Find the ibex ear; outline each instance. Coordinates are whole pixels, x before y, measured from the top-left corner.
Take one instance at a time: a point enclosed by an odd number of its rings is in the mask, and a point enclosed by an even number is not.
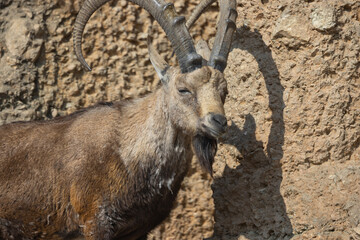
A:
[[[208,45],[205,41],[201,39],[201,40],[198,41],[195,47],[196,48],[196,52],[201,55],[204,60],[208,61],[210,57],[211,53],[210,49],[209,49]]]
[[[167,80],[166,73],[170,66],[166,63],[166,62],[160,55],[154,47],[151,42],[151,40],[149,36],[148,35],[147,41],[148,45],[148,49],[150,58],[150,60],[156,71],[161,81],[165,84],[167,83]]]

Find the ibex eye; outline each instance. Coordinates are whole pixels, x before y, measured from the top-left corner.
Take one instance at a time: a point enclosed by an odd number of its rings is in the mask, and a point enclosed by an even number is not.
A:
[[[189,90],[186,88],[182,88],[178,89],[179,93],[184,94],[191,94],[190,90]]]

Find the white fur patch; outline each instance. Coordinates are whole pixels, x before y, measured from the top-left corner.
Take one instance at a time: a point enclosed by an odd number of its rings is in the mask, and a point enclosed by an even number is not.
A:
[[[159,189],[161,189],[163,187],[167,187],[173,195],[173,192],[171,188],[171,186],[174,180],[176,174],[174,172],[173,174],[170,178],[166,179],[161,179],[159,182]]]

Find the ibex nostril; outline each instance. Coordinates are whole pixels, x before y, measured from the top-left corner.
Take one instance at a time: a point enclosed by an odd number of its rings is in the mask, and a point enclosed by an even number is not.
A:
[[[227,125],[227,120],[225,116],[220,114],[216,114],[212,116],[213,121],[214,121],[218,124],[223,127],[226,127]]]

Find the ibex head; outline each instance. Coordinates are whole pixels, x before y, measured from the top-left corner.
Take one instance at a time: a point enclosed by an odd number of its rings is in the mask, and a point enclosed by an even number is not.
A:
[[[189,33],[188,28],[207,6],[214,2],[214,0],[205,0],[199,4],[190,18],[191,22],[185,23],[185,18],[177,15],[173,5],[162,0],[130,0],[148,11],[163,28],[171,42],[179,63],[179,67],[170,67],[148,41],[150,59],[163,85],[163,90],[166,94],[165,100],[168,107],[169,117],[174,126],[193,138],[194,150],[202,165],[212,173],[211,165],[216,151],[216,139],[226,131],[227,121],[224,115],[224,103],[227,93],[227,84],[222,72],[226,67],[227,59],[230,48],[233,33],[236,27],[235,22],[237,16],[235,0],[220,0],[220,18],[213,48],[211,53],[207,46],[199,50],[201,56],[197,53]],[[83,5],[75,22],[74,35],[74,45],[76,54],[79,60],[87,69],[91,70],[89,66],[85,61],[81,49],[82,33],[86,23],[92,14],[101,6],[110,0],[86,0]]]
[[[225,132],[227,123],[224,113],[224,109],[223,105],[227,94],[227,84],[223,74],[219,71],[207,66],[203,66],[191,72],[181,73],[180,67],[169,67],[155,50],[149,41],[148,45],[149,49],[150,59],[154,66],[163,84],[162,88],[166,95],[166,104],[168,104],[169,116],[173,123],[183,131],[189,135],[194,136],[198,134],[202,135],[206,135],[211,138],[217,138]]]

